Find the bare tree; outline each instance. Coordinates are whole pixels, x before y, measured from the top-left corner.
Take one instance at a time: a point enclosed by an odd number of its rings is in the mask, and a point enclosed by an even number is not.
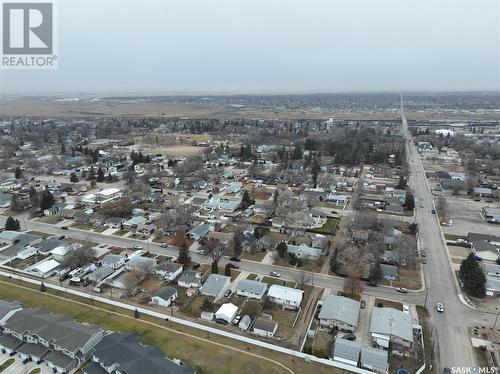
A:
[[[70,249],[60,264],[64,267],[69,267],[73,269],[79,267],[92,261],[95,255],[95,250],[87,246],[82,246],[78,248]]]
[[[298,288],[302,290],[304,290],[305,286],[309,283],[310,283],[312,278],[310,274],[309,274],[305,272],[301,271],[297,273],[294,278],[297,283]]]
[[[349,274],[347,278],[345,279],[343,289],[346,294],[352,295],[356,296],[361,294],[362,293],[364,288],[364,284],[358,275],[354,274]]]
[[[143,275],[140,272],[136,271],[131,271],[126,273],[123,277],[124,291],[125,295],[129,296],[134,295],[136,291],[140,282],[144,279]]]
[[[404,266],[408,266],[413,268],[416,266],[418,257],[417,252],[416,241],[412,238],[406,235],[402,235],[395,243],[393,246],[393,250],[394,254],[400,265]]]

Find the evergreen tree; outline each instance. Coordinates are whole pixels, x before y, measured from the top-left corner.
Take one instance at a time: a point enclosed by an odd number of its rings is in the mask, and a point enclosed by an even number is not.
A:
[[[79,180],[77,174],[76,176],[76,172],[75,174],[74,172],[70,174],[70,182],[73,183],[77,183]]]
[[[285,258],[287,251],[287,244],[283,241],[281,241],[276,248],[277,251],[279,256],[282,258]]]
[[[104,172],[100,166],[99,167],[97,173],[97,182],[104,182],[105,180],[105,176]]]
[[[51,192],[47,189],[45,189],[42,195],[40,203],[40,208],[43,210],[51,208],[54,204],[54,198]]]
[[[188,247],[186,242],[185,239],[179,250],[178,260],[177,261],[182,264],[185,265],[187,265],[191,260]]]
[[[406,210],[413,210],[415,207],[415,200],[413,194],[412,195],[411,191],[407,190],[404,204],[403,205]]]
[[[19,212],[23,210],[23,206],[19,201],[17,194],[12,194],[11,198],[11,202],[10,209],[16,212]]]
[[[459,276],[462,282],[464,291],[469,295],[475,297],[484,297],[486,293],[485,282],[486,284],[486,278],[482,268],[476,260],[474,254],[470,253],[468,257],[464,260],[462,262],[460,267]]]
[[[42,282],[40,285],[40,292],[46,292],[47,289],[45,284]]]
[[[225,270],[224,274],[225,276],[229,276],[230,278],[231,274],[231,267],[230,269],[229,264],[226,264],[225,266]]]
[[[382,269],[381,269],[379,261],[376,261],[372,266],[370,270],[370,281],[375,283],[382,279],[383,276]]]
[[[234,254],[238,256],[241,255],[242,251],[241,241],[238,235],[237,235],[234,240],[233,244]]]
[[[134,310],[134,318],[137,318],[135,319],[139,318],[140,314],[139,316],[139,312],[137,308]]]
[[[30,188],[29,192],[29,196],[32,207],[36,207],[35,208],[39,207],[40,202],[39,195],[33,185]]]
[[[22,176],[22,171],[20,167],[18,166],[17,166],[14,173],[15,177],[15,179],[20,179]]]
[[[338,263],[338,248],[335,248],[329,263],[331,272],[332,271],[335,272],[337,271]]]
[[[5,226],[5,230],[15,231],[19,231],[20,229],[20,225],[19,221],[10,216],[9,216],[6,221]]]
[[[61,155],[65,154],[65,147],[64,143],[61,143]]]
[[[243,194],[242,199],[240,205],[240,209],[244,210],[248,208],[249,206],[254,204],[255,202],[251,197],[248,191],[246,189]]]
[[[218,274],[218,263],[217,261],[213,261],[211,267],[211,274]]]

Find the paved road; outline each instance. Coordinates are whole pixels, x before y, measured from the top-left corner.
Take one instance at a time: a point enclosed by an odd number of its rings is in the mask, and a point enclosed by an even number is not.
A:
[[[23,230],[26,224],[26,230],[48,233],[52,235],[64,235],[75,239],[91,241],[97,243],[123,247],[129,247],[135,244],[139,244],[148,250],[148,244],[143,241],[118,236],[110,235],[71,228],[68,230],[62,230],[59,226],[41,222],[28,220],[24,221],[20,219]],[[238,263],[241,270],[259,274],[266,275],[273,271],[278,271],[283,279],[295,281],[300,281],[303,273],[301,270],[276,266],[247,260],[243,260]],[[381,286],[376,287],[365,287],[365,293],[373,296],[410,303],[423,304],[424,298],[424,292],[411,292],[405,295],[397,293],[393,288]],[[319,287],[328,288],[339,290],[343,289],[344,278],[322,274],[307,272],[305,278],[306,283]],[[153,253],[169,256],[178,256],[178,249],[174,247],[163,248],[159,244],[153,243],[149,243],[149,250]],[[195,253],[191,253],[192,260],[196,262],[209,264],[212,261],[210,256],[206,256]],[[228,262],[228,258],[226,257],[220,260],[220,265],[223,266]],[[3,227],[5,218],[0,216],[0,225]]]
[[[421,248],[426,250],[427,256],[427,264],[423,265],[426,283],[428,291],[427,304],[436,329],[439,342],[439,357],[440,371],[445,367],[468,367],[477,365],[466,327],[476,324],[492,325],[496,315],[487,314],[472,310],[461,303],[458,297],[458,292],[443,241],[436,215],[432,214],[432,196],[428,187],[423,167],[409,132],[404,111],[403,97],[401,99],[401,110],[404,135],[406,139],[406,147],[410,170],[413,175],[413,186],[416,198],[419,202],[416,206],[416,221],[419,226],[419,236]],[[435,306],[437,302],[442,302],[445,307],[445,313],[437,313]],[[419,207],[422,200],[423,208]]]

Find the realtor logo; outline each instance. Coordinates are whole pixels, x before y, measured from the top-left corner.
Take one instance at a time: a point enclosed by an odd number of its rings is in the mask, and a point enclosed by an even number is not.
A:
[[[52,2],[35,2],[25,3],[12,1],[2,3],[2,68],[12,69],[13,68],[29,69],[52,68],[56,67],[57,55],[55,55],[54,20],[54,6]]]

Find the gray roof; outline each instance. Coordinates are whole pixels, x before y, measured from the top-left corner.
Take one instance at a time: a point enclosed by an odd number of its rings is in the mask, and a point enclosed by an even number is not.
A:
[[[128,261],[127,266],[131,267],[144,266],[155,266],[156,264],[156,260],[151,258],[140,256],[136,256],[134,257]]]
[[[183,267],[183,265],[179,263],[168,261],[164,261],[162,262],[156,266],[156,270],[159,271],[171,272],[174,273],[179,269]]]
[[[485,269],[487,272],[496,273],[500,273],[500,265],[494,264],[485,264]]]
[[[116,370],[121,372],[132,373],[163,374],[177,373],[181,374],[196,373],[193,368],[185,364],[179,364],[166,358],[164,353],[158,347],[143,345],[136,336],[130,333],[113,333],[106,336],[94,347],[93,356],[97,358],[104,366],[108,367],[117,364]]]
[[[330,295],[323,302],[321,310],[319,316],[320,319],[333,320],[339,321],[356,327],[358,323],[359,312],[360,308],[360,302],[342,296]]]
[[[183,271],[177,281],[179,284],[179,282],[183,282],[188,284],[195,283],[200,283],[201,281],[201,276],[197,276],[201,273],[195,272],[197,271],[185,270],[187,271]]]
[[[333,356],[342,358],[358,362],[361,347],[360,347],[359,343],[340,338],[337,338],[333,350]]]
[[[361,365],[367,365],[371,366],[376,369],[381,369],[386,370],[388,367],[388,353],[387,351],[370,347],[362,347],[361,352]]]
[[[59,351],[55,350],[43,358],[47,361],[50,362],[59,367],[65,369],[72,366],[75,362],[75,360]]]
[[[10,312],[17,309],[21,309],[23,307],[22,306],[18,301],[10,302],[2,300],[0,300],[0,319],[7,315]]]
[[[259,318],[255,320],[253,327],[253,329],[263,330],[264,331],[273,333],[275,331],[277,324],[275,321],[262,318]]]
[[[258,294],[262,294],[266,291],[268,284],[266,283],[253,280],[245,279],[241,279],[238,283],[236,287],[236,291],[247,292],[247,293]]]
[[[207,295],[214,296],[218,296],[223,289],[226,285],[228,280],[230,281],[230,277],[222,275],[214,274],[210,274],[205,283],[201,288],[201,293]]]
[[[158,291],[155,292],[153,296],[156,296],[161,298],[164,300],[168,300],[177,293],[177,289],[171,286],[163,286],[165,287],[161,287]]]
[[[67,349],[72,352],[84,346],[89,340],[93,336],[101,331],[97,326],[78,323],[73,320],[70,316],[51,314],[49,310],[41,308],[28,308],[17,312],[5,322],[5,328],[20,334],[35,334],[47,341],[51,341],[58,345]]]
[[[22,341],[10,335],[5,334],[1,334],[3,335],[0,335],[0,345],[7,348],[14,349],[18,347],[18,346],[22,344]]]
[[[407,341],[413,342],[413,335],[411,315],[392,308],[380,308],[376,307],[373,308],[370,327],[370,332],[393,336],[403,339]]]
[[[470,242],[473,248],[476,252],[482,252],[489,251],[498,254],[499,251],[497,247],[489,242],[485,240],[480,240],[476,241],[474,240]]]
[[[103,266],[97,269],[93,272],[88,275],[87,278],[90,282],[92,282],[96,283],[100,282],[109,276],[114,273],[114,270],[109,267]]]
[[[39,358],[41,356],[48,351],[48,348],[40,344],[30,343],[26,343],[17,349],[18,352],[28,355],[32,355]]]
[[[493,277],[486,277],[486,279],[485,288],[489,290],[493,290],[496,292],[500,292],[500,279]]]
[[[212,227],[210,225],[206,224],[201,224],[189,230],[188,234],[193,234],[197,236],[201,237],[205,235],[210,231]]]
[[[112,254],[107,254],[109,255],[104,256],[102,260],[102,262],[104,262],[112,264],[116,264],[125,259],[125,257],[120,255]]]
[[[59,237],[49,237],[38,244],[34,246],[40,253],[45,253],[50,251],[57,247],[62,246],[64,246],[64,239],[60,239]]]
[[[397,277],[398,275],[398,269],[396,266],[392,265],[384,264],[380,264],[380,268],[382,272],[383,276],[388,276]]]

